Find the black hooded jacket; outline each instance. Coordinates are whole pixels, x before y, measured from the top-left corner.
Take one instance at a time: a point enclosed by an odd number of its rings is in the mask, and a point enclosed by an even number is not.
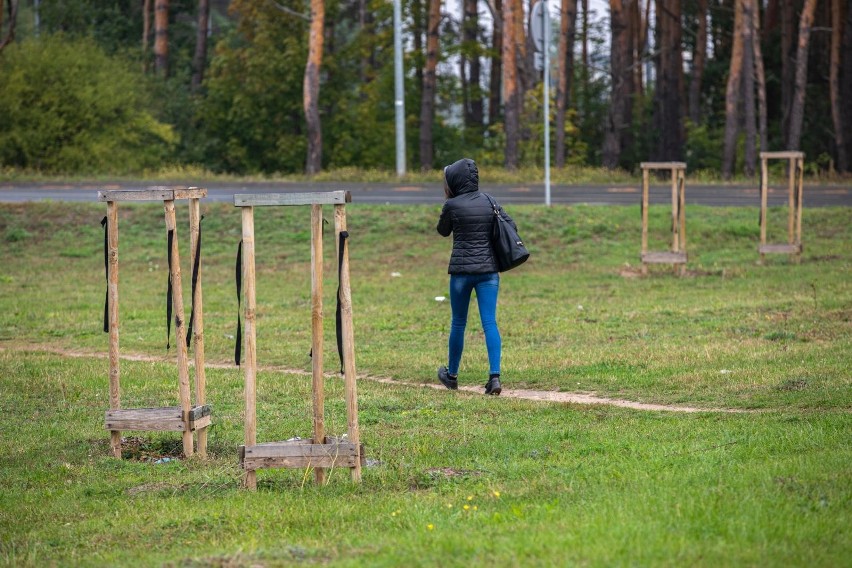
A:
[[[494,260],[490,240],[494,211],[487,197],[479,191],[477,166],[473,160],[465,158],[445,167],[444,174],[451,196],[444,204],[437,227],[438,233],[445,237],[453,233],[453,248],[448,270],[448,274],[477,274],[497,272],[498,270]],[[514,224],[504,211],[504,216]]]

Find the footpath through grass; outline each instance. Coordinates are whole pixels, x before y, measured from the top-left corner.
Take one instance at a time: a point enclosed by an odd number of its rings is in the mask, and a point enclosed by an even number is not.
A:
[[[0,206],[0,543],[0,562],[11,565],[88,565],[269,566],[305,563],[388,565],[740,564],[837,566],[852,554],[852,439],[852,283],[852,209],[804,210],[805,257],[798,266],[779,256],[757,266],[757,210],[690,207],[687,219],[689,274],[682,279],[659,267],[647,278],[636,277],[640,215],[636,207],[512,207],[533,256],[528,264],[503,276],[498,317],[504,338],[504,386],[581,391],[642,401],[760,410],[742,414],[686,415],[520,401],[360,381],[361,434],[371,461],[360,486],[351,485],[346,471],[335,471],[326,487],[314,487],[308,471],[262,471],[257,494],[239,491],[235,449],[242,441],[242,376],[239,369],[208,369],[208,398],[214,408],[210,460],[152,461],[179,453],[180,436],[137,432],[127,461],[110,459],[102,412],[108,407],[107,362],[101,358],[69,358],[36,350],[40,346],[103,354],[108,337],[100,331],[104,295],[102,205],[31,204]],[[413,382],[433,381],[434,369],[444,361],[449,321],[446,270],[450,241],[434,233],[438,207],[360,206],[348,206],[358,372]],[[256,213],[258,292],[258,360],[261,365],[309,369],[310,327],[308,210],[259,207]],[[121,352],[165,356],[166,237],[159,205],[119,208]],[[207,359],[224,363],[231,359],[237,310],[233,262],[240,233],[239,212],[225,204],[205,204],[203,270]],[[259,374],[258,440],[277,440],[310,434],[310,378],[268,370]],[[171,406],[177,399],[174,364],[122,361],[122,395],[126,406]],[[460,382],[478,386],[487,376],[485,349],[474,302]],[[326,242],[327,367],[333,372],[333,239],[329,229]],[[328,433],[346,430],[340,379],[327,380]],[[665,248],[666,211],[651,209],[655,249]],[[773,210],[774,241],[781,240],[785,213]],[[186,230],[179,233],[184,268],[189,268]],[[179,230],[187,225],[185,207],[179,207]]]

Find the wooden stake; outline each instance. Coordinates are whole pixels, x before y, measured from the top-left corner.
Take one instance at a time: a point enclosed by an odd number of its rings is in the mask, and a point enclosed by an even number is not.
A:
[[[110,200],[107,205],[108,277],[108,310],[109,342],[109,360],[110,410],[117,410],[121,408],[120,399],[119,321],[118,304],[118,203]],[[120,431],[111,431],[111,449],[114,456],[120,459],[122,455]]]
[[[242,264],[243,285],[245,292],[245,313],[244,317],[245,355],[244,369],[245,373],[245,447],[256,446],[256,295],[255,270],[255,252],[253,206],[242,207]],[[256,490],[256,470],[245,470],[243,483],[244,487],[252,490]]]
[[[193,311],[193,327],[195,374],[195,400],[196,406],[203,406],[206,402],[206,384],[205,359],[203,329],[204,329],[201,265],[199,261],[198,274],[193,273],[192,278],[196,280],[196,284],[192,307]],[[190,231],[190,255],[192,270],[195,271],[195,259],[199,241],[201,219],[200,210],[200,203],[198,198],[190,198],[189,203]],[[203,458],[207,458],[207,426],[197,429],[197,448],[199,455]]]
[[[348,436],[348,442],[353,444],[360,449],[357,400],[356,373],[354,355],[354,336],[350,282],[348,246],[344,245],[341,272],[340,292],[343,348],[344,380],[345,400],[347,412]],[[345,205],[339,204],[334,206],[335,214],[335,240],[339,250],[340,244],[339,234],[347,229]],[[360,456],[356,456],[355,465],[351,469],[351,477],[354,482],[361,482],[361,471]],[[338,249],[338,259],[341,253]]]
[[[649,170],[643,167],[642,211],[642,229],[641,256],[643,259],[648,247],[648,218],[649,196]],[[642,265],[642,274],[647,274],[647,265],[643,260]]]
[[[671,249],[674,253],[680,251],[679,238],[679,226],[678,203],[678,173],[677,169],[671,169],[671,181],[672,185],[671,190],[672,214],[672,242]]]
[[[685,215],[685,170],[678,168],[677,173],[678,207],[677,209],[678,213],[679,230],[678,231],[680,239],[679,248],[679,252],[686,253]],[[685,264],[680,264],[677,266],[678,274],[682,276],[685,271]]]
[[[801,261],[802,241],[801,230],[803,202],[803,180],[804,158],[800,155],[796,160],[797,179],[798,191],[797,193],[798,197],[796,205],[796,219],[795,242],[798,246],[797,252],[795,256],[795,259],[797,263]]]
[[[186,344],[186,328],[182,293],[181,274],[178,240],[176,228],[174,200],[165,200],[164,205],[166,227],[167,231],[173,231],[170,271],[173,291],[172,300],[175,325],[180,404],[183,414],[186,427],[182,434],[184,455],[189,458],[193,453],[193,440],[189,416],[191,407],[187,349]]]
[[[312,237],[311,254],[312,276],[311,280],[312,332],[312,381],[313,403],[313,439],[315,444],[323,444],[325,436],[324,425],[324,393],[323,360],[323,243],[322,232],[323,228],[322,205],[314,203],[311,207],[311,233]],[[318,467],[314,469],[316,484],[323,484],[325,477],[325,470]]]
[[[791,157],[788,161],[788,170],[789,174],[788,187],[788,244],[794,244],[794,230],[795,208],[795,190],[797,175],[797,165],[798,159]]]
[[[759,249],[766,244],[767,234],[767,206],[768,184],[768,157],[761,155],[761,182],[760,193],[761,197],[760,210],[760,244]],[[765,255],[762,251],[760,254],[760,263],[763,264],[765,259]]]

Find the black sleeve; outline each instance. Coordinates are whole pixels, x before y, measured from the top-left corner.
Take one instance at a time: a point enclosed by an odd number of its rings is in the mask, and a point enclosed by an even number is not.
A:
[[[517,226],[514,221],[505,210],[501,206],[500,209],[502,217],[510,223],[517,232],[518,230]]]
[[[452,231],[452,214],[446,202],[445,202],[436,228],[438,233],[445,237],[449,236]]]

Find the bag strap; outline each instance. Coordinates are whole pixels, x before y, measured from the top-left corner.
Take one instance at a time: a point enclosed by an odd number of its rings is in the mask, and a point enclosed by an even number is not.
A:
[[[108,255],[108,217],[104,216],[101,222],[104,232],[104,259],[105,275],[107,286],[104,305],[103,316],[103,331],[108,334],[109,330],[109,278]]]
[[[204,219],[203,214],[199,221],[198,234],[195,253],[193,263],[192,283],[191,284],[192,291],[191,304],[192,304],[191,313],[186,336],[186,345],[188,349],[191,343],[195,309],[195,296],[197,287],[199,267],[200,267],[200,257],[202,242],[201,223]]]
[[[168,282],[166,298],[167,330],[167,352],[170,348],[170,333],[172,313],[173,284],[171,271],[173,256],[172,252],[174,237],[174,229],[168,231],[168,237],[167,241],[168,251],[167,255],[168,269]]]
[[[341,231],[339,234],[338,259],[338,285],[336,311],[336,334],[337,346],[340,363],[340,373],[344,374],[343,351],[342,324],[342,308],[341,304],[340,293],[342,274],[342,270],[346,241],[350,234],[346,231]]]
[[[240,239],[236,259],[235,271],[236,291],[238,303],[238,311],[235,348],[235,361],[236,367],[240,365],[242,341],[241,340],[241,320],[240,311],[241,299],[242,277],[242,247],[243,241]]]
[[[490,195],[484,192],[481,193],[487,198],[487,199],[491,205],[496,216],[500,214],[502,208],[497,204],[496,203]]]

